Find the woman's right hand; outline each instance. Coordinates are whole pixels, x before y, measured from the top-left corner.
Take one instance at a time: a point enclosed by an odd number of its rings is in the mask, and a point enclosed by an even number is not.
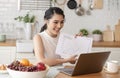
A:
[[[74,55],[69,58],[67,58],[67,62],[72,63],[70,64],[75,64],[75,63],[77,59],[77,57],[76,59],[77,55]]]

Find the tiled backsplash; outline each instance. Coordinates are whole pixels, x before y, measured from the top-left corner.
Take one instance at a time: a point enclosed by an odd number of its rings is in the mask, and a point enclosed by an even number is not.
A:
[[[16,25],[14,21],[15,20],[10,19],[13,18],[14,15],[16,15],[15,12],[17,9],[17,5],[16,7],[17,3],[17,0],[0,0],[0,19],[1,17],[0,22],[0,31],[1,35],[2,33],[7,35],[7,38],[10,39],[15,39],[16,37],[16,33],[15,35],[16,31],[15,32],[16,28],[15,30],[16,26]]]
[[[21,35],[24,34],[23,28],[18,28],[15,23],[11,22],[0,22],[0,34],[4,34],[7,35],[7,39],[20,39],[25,38]],[[19,35],[19,36],[18,37],[18,35]]]
[[[0,35],[2,33],[7,35],[7,39],[24,39],[25,37],[24,38],[24,33],[25,33],[22,27],[25,25],[23,24],[22,24],[19,22],[13,19],[15,18],[15,17],[26,14],[28,11],[29,10],[23,10],[19,11],[18,8],[18,0],[0,0]],[[39,17],[41,16],[37,15],[40,11],[35,12],[33,11],[35,15],[35,16],[39,16]]]

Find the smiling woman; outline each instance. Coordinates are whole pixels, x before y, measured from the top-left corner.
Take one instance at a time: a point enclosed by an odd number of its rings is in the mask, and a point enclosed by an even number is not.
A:
[[[36,55],[37,61],[41,61],[46,64],[51,65],[49,66],[57,65],[68,62],[72,62],[76,61],[76,60],[75,56],[72,56],[66,59],[62,59],[58,54],[57,56],[55,52],[57,44],[59,37],[60,32],[64,25],[65,16],[63,11],[61,11],[63,10],[57,7],[52,7],[47,10],[46,11],[44,17],[44,19],[45,23],[41,30],[41,32],[35,35],[33,39],[34,47],[35,57]]]
[[[64,63],[68,63],[66,62],[73,63],[76,61],[76,56],[72,56],[68,58],[63,59],[63,58],[60,57],[60,55],[57,55],[56,52],[55,52],[59,37],[59,34],[62,32],[60,32],[64,25],[65,17],[63,10],[57,7],[53,7],[49,8],[49,9],[45,11],[44,19],[45,23],[43,27],[41,29],[40,33],[36,34],[33,39],[34,47],[34,51],[37,61],[38,62],[42,62],[50,66],[56,66],[60,65],[59,66],[63,64]],[[49,78],[55,78],[55,77],[58,73],[58,72],[55,68],[55,71],[57,71],[57,73],[53,73],[51,70],[48,74],[48,75],[52,75],[53,76]]]

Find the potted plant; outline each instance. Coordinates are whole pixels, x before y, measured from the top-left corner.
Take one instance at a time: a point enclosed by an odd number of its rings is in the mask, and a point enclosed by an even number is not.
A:
[[[82,32],[83,36],[88,36],[88,34],[89,34],[87,29],[80,29],[80,32]]]
[[[93,37],[93,41],[101,41],[102,39],[102,31],[98,29],[96,29],[92,31]]]
[[[19,22],[23,21],[25,23],[34,23],[35,21],[35,16],[33,14],[32,17],[29,13],[29,12],[24,16],[19,16],[13,19],[20,21]]]
[[[32,25],[34,24],[35,20],[35,16],[34,15],[30,15],[29,12],[24,16],[19,16],[13,19],[20,21],[18,22],[24,22],[25,24],[24,29],[26,37],[27,41],[28,40],[32,39]]]

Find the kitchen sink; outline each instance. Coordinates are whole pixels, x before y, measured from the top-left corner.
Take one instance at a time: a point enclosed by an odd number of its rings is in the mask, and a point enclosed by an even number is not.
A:
[[[16,43],[17,52],[33,52],[33,41],[31,40],[17,40]]]

